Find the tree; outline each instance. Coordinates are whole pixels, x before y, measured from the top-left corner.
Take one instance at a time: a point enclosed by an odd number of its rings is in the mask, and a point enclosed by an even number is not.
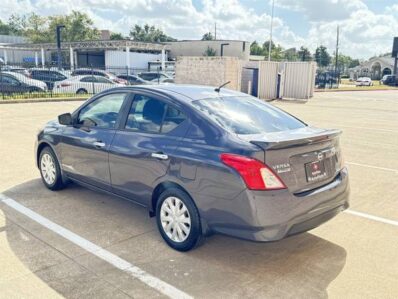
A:
[[[120,33],[116,33],[112,32],[110,36],[110,40],[122,40],[126,38]]]
[[[216,50],[212,48],[209,46],[208,46],[206,50],[203,54],[203,56],[216,56]]]
[[[201,40],[203,41],[210,40],[214,40],[214,38],[211,32],[208,32],[203,35]]]
[[[263,48],[256,42],[258,41],[255,41],[251,43],[250,48],[250,54],[253,55],[260,55],[258,56],[264,55],[263,50]]]
[[[65,27],[62,31],[62,40],[70,42],[74,41],[95,40],[100,38],[100,32],[93,24],[93,20],[89,18],[87,14],[76,11],[72,11],[71,15],[59,16],[49,16],[49,24],[48,28],[50,37],[52,41],[56,41],[56,25],[65,25]]]
[[[34,43],[55,42],[56,40],[56,25],[64,25],[65,27],[62,31],[62,41],[78,41],[99,39],[100,33],[98,29],[94,27],[93,22],[87,14],[76,11],[72,11],[72,13],[68,15],[63,15],[61,16],[57,15],[46,17],[38,15],[34,13],[27,15],[20,16],[18,15],[13,15],[9,18],[6,30],[10,34],[21,35],[27,37],[28,40]]]
[[[136,41],[149,42],[163,42],[176,41],[176,39],[166,35],[163,31],[147,24],[146,24],[142,27],[139,25],[134,25],[136,26],[132,27],[129,34],[132,39]]]
[[[298,58],[302,61],[310,61],[312,60],[311,53],[308,49],[309,48],[307,48],[303,46],[301,46],[299,51],[298,52]]]
[[[0,34],[3,35],[11,35],[13,34],[11,26],[8,25],[10,24],[4,23],[0,20]]]
[[[326,47],[321,45],[322,46],[317,47],[314,57],[316,62],[317,62],[318,66],[323,67],[328,67],[331,62],[331,57],[327,51],[327,49]]]

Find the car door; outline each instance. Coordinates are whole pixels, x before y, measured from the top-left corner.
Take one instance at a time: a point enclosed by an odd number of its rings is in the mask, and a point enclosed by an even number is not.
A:
[[[152,192],[159,178],[166,175],[170,162],[173,158],[173,153],[176,148],[188,129],[188,123],[182,109],[169,102],[165,98],[161,98],[148,94],[136,94],[128,107],[128,111],[119,129],[116,133],[109,152],[109,159],[112,187],[113,192],[131,199],[143,205],[147,206],[151,200]]]
[[[74,125],[65,127],[62,137],[61,154],[62,167],[69,177],[106,190],[110,190],[110,177],[108,161],[108,151],[115,134],[115,130],[118,125],[120,118],[120,112],[123,108],[128,93],[117,92],[104,95],[89,102],[73,114]]]

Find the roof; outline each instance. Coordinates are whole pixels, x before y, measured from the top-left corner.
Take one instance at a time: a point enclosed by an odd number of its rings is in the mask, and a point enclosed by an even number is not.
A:
[[[169,45],[164,44],[160,43],[152,43],[140,42],[132,40],[87,40],[89,41],[66,42],[62,42],[61,46],[64,49],[68,49],[70,48],[83,50],[84,49],[110,49],[118,49],[128,47],[132,50],[145,51],[156,51],[160,52],[162,49],[169,50]],[[56,50],[57,48],[56,43],[15,43],[4,46],[7,48],[17,49],[32,50],[39,50],[42,48],[46,50]]]
[[[225,97],[230,96],[249,96],[243,93],[232,90],[226,88],[222,88],[219,93],[215,91],[216,87],[197,85],[173,84],[163,84],[161,85],[145,85],[135,86],[135,88],[151,90],[156,90],[162,92],[178,94],[190,99],[191,101],[209,98]]]

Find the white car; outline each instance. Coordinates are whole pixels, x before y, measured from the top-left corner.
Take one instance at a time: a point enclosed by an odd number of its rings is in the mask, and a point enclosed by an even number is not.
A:
[[[371,78],[367,77],[362,77],[358,78],[355,82],[355,85],[358,86],[369,86],[373,85]]]
[[[4,72],[1,72],[1,81],[3,85],[7,83],[9,83],[14,86],[14,89],[21,92],[26,91],[46,91],[48,90],[47,85],[43,82],[38,80],[32,79],[20,73],[8,71]],[[3,87],[2,85],[2,90],[4,87],[4,86]]]
[[[116,87],[121,86],[125,86],[124,84],[120,84],[101,76],[86,75],[84,76],[75,76],[62,81],[55,82],[53,92],[56,93],[65,93],[86,94],[90,93],[91,94],[97,93],[103,91],[107,89]]]

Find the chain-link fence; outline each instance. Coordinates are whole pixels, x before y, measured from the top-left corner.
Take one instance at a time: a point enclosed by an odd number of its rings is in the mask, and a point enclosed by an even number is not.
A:
[[[94,94],[112,88],[120,86],[137,85],[146,85],[170,83],[174,83],[174,73],[168,73],[162,72],[159,67],[155,70],[141,69],[111,66],[76,68],[72,68],[68,65],[63,65],[61,69],[54,66],[37,67],[24,63],[22,64],[0,64],[0,99],[29,98],[66,97],[89,95]]]

